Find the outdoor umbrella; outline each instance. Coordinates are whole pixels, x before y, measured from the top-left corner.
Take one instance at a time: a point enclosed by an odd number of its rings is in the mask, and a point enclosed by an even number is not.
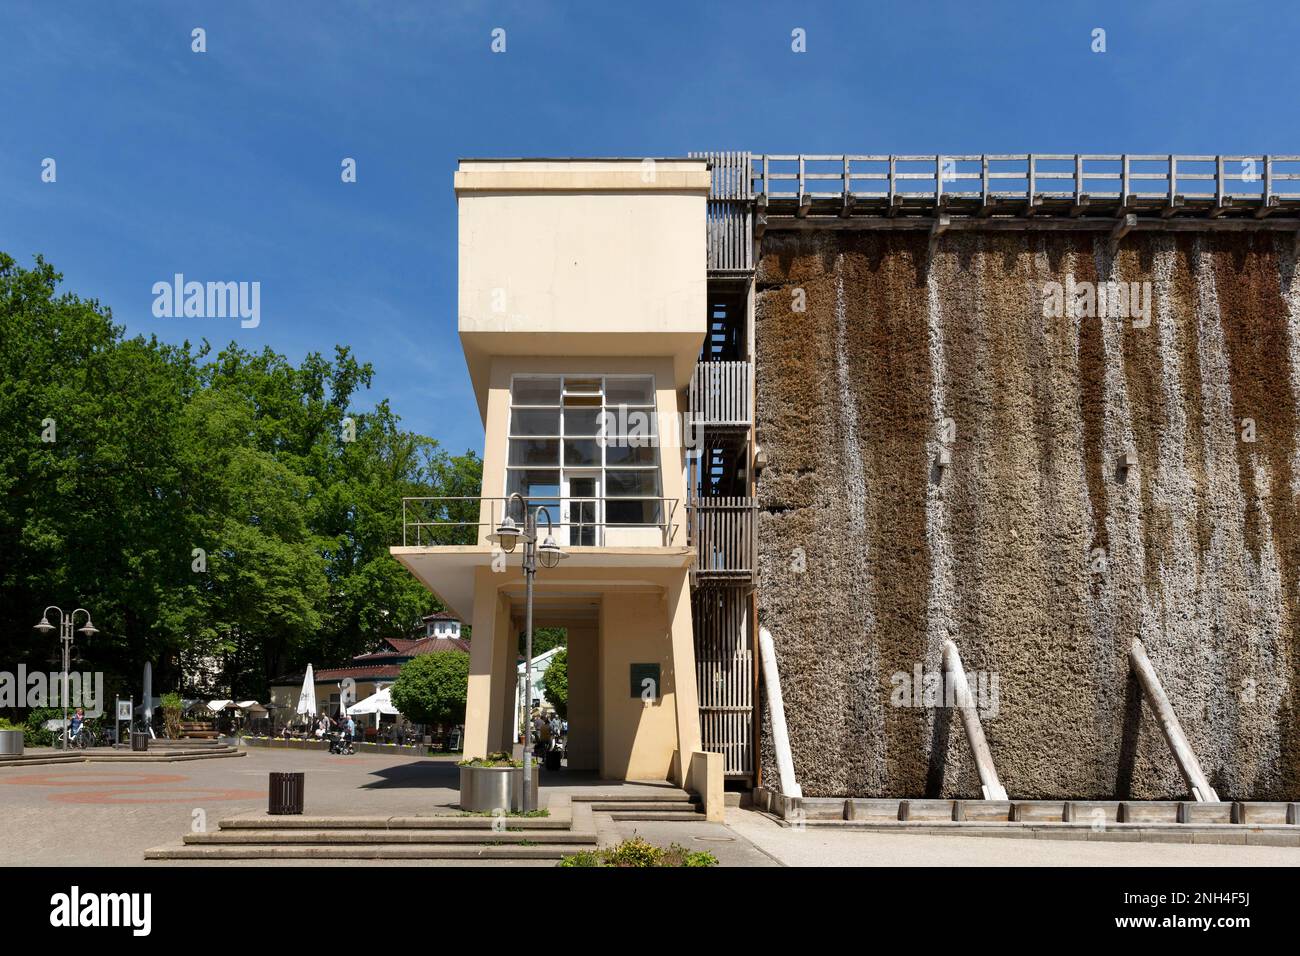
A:
[[[312,666],[308,663],[296,710],[297,715],[314,716],[317,712],[316,706],[314,684],[314,674]]]
[[[379,725],[380,715],[398,715],[399,711],[392,705],[390,692],[390,688],[386,687],[347,708],[347,713],[351,715],[366,714],[375,714],[375,726]]]

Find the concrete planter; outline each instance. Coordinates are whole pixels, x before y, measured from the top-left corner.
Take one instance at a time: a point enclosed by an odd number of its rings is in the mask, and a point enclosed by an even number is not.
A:
[[[460,806],[462,810],[479,812],[506,809],[517,811],[522,810],[523,778],[523,769],[506,767],[476,767],[464,766],[460,768]],[[537,809],[538,777],[535,768],[532,776],[529,798],[529,809]]]
[[[0,730],[0,755],[9,756],[21,756],[24,751],[24,738],[22,730]]]

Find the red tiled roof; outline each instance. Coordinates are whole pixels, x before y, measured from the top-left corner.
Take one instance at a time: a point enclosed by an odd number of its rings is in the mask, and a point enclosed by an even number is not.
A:
[[[339,680],[348,677],[358,680],[381,680],[396,679],[403,659],[444,652],[457,651],[470,652],[470,641],[460,638],[427,637],[416,639],[388,638],[387,642],[394,649],[390,651],[380,651],[354,657],[351,666],[314,670],[315,682]],[[296,676],[288,675],[277,678],[270,683],[274,686],[286,686],[290,684],[301,684],[304,674],[300,672]]]
[[[439,612],[422,617],[423,621],[447,621],[460,622],[460,618],[453,614],[446,612]]]
[[[410,656],[420,656],[425,654],[457,651],[470,652],[470,641],[459,638],[427,637],[413,642],[404,653]]]
[[[349,677],[357,680],[366,679],[396,679],[400,670],[399,664],[365,667],[350,667],[323,669],[314,671],[314,678],[317,683],[326,680],[338,680]]]

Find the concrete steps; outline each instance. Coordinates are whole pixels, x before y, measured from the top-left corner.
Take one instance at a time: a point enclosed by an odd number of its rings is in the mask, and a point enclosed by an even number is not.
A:
[[[492,831],[495,820],[486,816],[462,816],[449,814],[434,816],[384,817],[380,816],[366,817],[271,816],[267,815],[239,817],[219,821],[218,826],[221,831],[271,830],[276,831],[297,830],[425,830]],[[511,830],[570,830],[570,820],[566,817],[539,817],[535,818],[507,817],[506,826]]]
[[[84,762],[85,758],[81,752],[72,752],[65,755],[58,753],[39,753],[0,757],[0,768],[9,767],[25,767]]]
[[[613,821],[665,821],[688,822],[705,821],[706,817],[698,797],[684,790],[673,788],[665,788],[661,792],[645,794],[575,794],[572,799],[576,803],[581,802],[586,804],[592,812],[609,814]]]
[[[196,747],[165,746],[154,749],[152,742],[151,749],[144,752],[133,751],[128,748],[111,747],[69,751],[65,754],[57,751],[38,751],[16,756],[0,757],[0,768],[45,766],[49,765],[92,762],[117,763],[162,763],[206,759],[244,757],[246,752],[224,744]]]
[[[597,847],[597,835],[587,813],[585,826],[575,829],[569,813],[547,818],[505,818],[505,829],[496,829],[500,822],[489,817],[455,815],[391,817],[274,816],[254,814],[220,821],[216,832],[186,834],[179,843],[145,850],[145,860],[276,860],[283,859],[474,860],[478,859],[559,860],[562,856]]]
[[[592,848],[590,844],[525,845],[478,844],[444,845],[436,844],[406,845],[377,844],[365,845],[305,845],[237,846],[233,845],[158,847],[145,851],[145,859],[161,861],[176,860],[270,860],[295,859],[354,860],[358,859],[399,860],[559,860],[564,856]]]
[[[564,829],[517,831],[513,830],[494,831],[489,829],[463,830],[444,829],[404,830],[334,829],[324,830],[290,829],[283,830],[249,829],[186,834],[183,839],[184,845],[298,845],[305,844],[338,845],[356,844],[367,845],[395,844],[450,845],[477,844],[596,844],[595,833],[580,834]]]

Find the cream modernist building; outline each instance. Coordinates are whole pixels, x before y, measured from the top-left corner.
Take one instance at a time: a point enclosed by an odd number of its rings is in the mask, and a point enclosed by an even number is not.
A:
[[[518,638],[524,626],[524,582],[518,554],[506,556],[487,539],[502,519],[514,494],[545,510],[568,557],[555,569],[538,569],[534,625],[567,627],[570,664],[569,765],[613,779],[685,779],[695,754],[736,750],[729,772],[735,778],[752,774],[752,654],[741,630],[725,666],[742,673],[729,739],[703,740],[697,670],[708,663],[697,658],[699,554],[701,422],[692,404],[711,332],[711,290],[706,243],[712,171],[704,159],[650,160],[465,160],[455,174],[459,224],[459,334],[485,429],[482,498],[471,501],[421,499],[405,502],[404,543],[391,551],[473,629],[465,743],[467,757],[510,748],[513,740]],[[742,360],[732,389],[751,407],[752,378]],[[730,559],[711,562],[724,578]],[[731,430],[747,433],[749,414]],[[748,541],[752,510],[742,516]],[[742,605],[749,590],[731,588]]]

